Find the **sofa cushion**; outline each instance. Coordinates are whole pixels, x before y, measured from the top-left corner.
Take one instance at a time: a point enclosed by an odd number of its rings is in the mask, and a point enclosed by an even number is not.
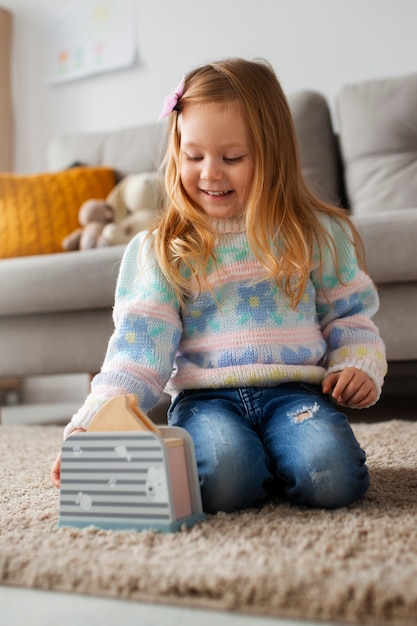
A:
[[[352,220],[360,234],[364,245],[368,272],[373,280],[379,285],[385,284],[417,282],[417,256],[415,252],[415,246],[417,239],[417,208],[413,209],[398,209],[394,211],[388,211],[377,214],[352,215]]]
[[[319,93],[307,91],[302,91],[287,95],[294,122],[300,150],[301,164],[305,177],[313,190],[323,200],[337,204],[341,203],[342,196],[340,168],[340,156],[336,138],[333,131],[329,107],[324,97]]]
[[[351,209],[353,214],[367,214],[413,207],[417,207],[417,73],[407,76],[382,80],[376,80],[345,86],[339,94],[338,103],[342,155],[345,166],[347,192]]]
[[[91,198],[105,198],[115,184],[114,170],[107,168],[94,168],[76,167],[62,172],[27,175],[0,174],[0,258],[5,258],[55,253],[62,251],[61,242],[64,237],[79,227],[78,212],[82,203]]]
[[[50,313],[58,314],[63,312],[104,309],[109,309],[113,306],[115,289],[120,263],[125,247],[123,245],[49,255],[3,259],[0,263],[0,317],[12,317]]]
[[[78,161],[93,166],[104,165],[116,169],[119,179],[127,175],[152,171],[159,166],[164,152],[166,129],[166,123],[156,123],[137,127],[94,133],[78,133],[60,136],[53,139],[49,145],[47,152],[48,168],[55,171],[66,167],[74,161]]]

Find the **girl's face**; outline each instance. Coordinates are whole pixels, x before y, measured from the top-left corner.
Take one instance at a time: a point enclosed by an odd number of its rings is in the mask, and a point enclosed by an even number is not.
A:
[[[246,125],[238,101],[225,104],[206,104],[186,106],[179,117],[179,127],[181,135],[180,146],[180,173],[183,186],[190,199],[209,216],[220,219],[244,213],[251,188],[254,170],[253,153],[250,143]]]

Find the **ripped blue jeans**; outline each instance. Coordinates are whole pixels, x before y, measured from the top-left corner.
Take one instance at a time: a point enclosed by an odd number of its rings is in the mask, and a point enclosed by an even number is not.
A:
[[[237,510],[258,505],[272,495],[282,492],[291,503],[330,509],[345,506],[362,497],[370,486],[365,454],[356,439],[346,417],[323,395],[319,386],[297,383],[288,383],[272,388],[250,388],[183,391],[175,398],[169,410],[169,425],[184,427],[190,433],[194,441],[204,510],[208,513]]]

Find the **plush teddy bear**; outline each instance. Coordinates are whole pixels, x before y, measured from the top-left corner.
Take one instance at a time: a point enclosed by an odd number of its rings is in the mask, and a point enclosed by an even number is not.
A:
[[[65,237],[61,243],[63,250],[68,251],[87,249],[109,245],[103,238],[102,234],[104,227],[113,221],[114,217],[114,212],[112,207],[103,200],[93,199],[89,199],[83,203],[79,210],[78,219],[80,227]]]
[[[127,176],[113,188],[105,200],[91,199],[83,203],[79,211],[79,219],[80,227],[66,237],[62,243],[63,249],[67,251],[128,243],[136,233],[148,226],[156,216],[158,210],[162,208],[165,197],[163,176],[157,172],[144,172],[137,174],[132,174]]]
[[[164,178],[159,172],[146,172],[127,176],[110,192],[107,202],[114,208],[115,218],[112,222],[104,226],[102,236],[109,245],[117,245],[129,242],[136,233],[145,228],[154,220],[159,210],[163,207],[165,199]]]

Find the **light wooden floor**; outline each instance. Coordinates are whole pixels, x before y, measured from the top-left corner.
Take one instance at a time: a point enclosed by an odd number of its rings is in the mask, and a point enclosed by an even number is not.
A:
[[[92,626],[112,626],[119,624],[126,626],[293,626],[321,626],[316,622],[303,622],[239,615],[231,613],[182,608],[111,599],[43,591],[0,587],[1,626],[19,626],[24,623],[33,626]],[[326,626],[336,625],[326,622]]]

